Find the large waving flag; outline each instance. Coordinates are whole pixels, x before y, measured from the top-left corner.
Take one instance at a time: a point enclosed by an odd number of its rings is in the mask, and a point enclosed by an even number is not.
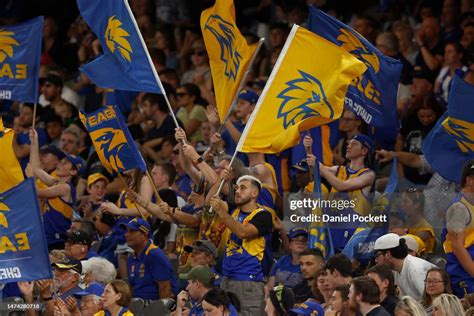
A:
[[[216,0],[215,5],[203,11],[201,15],[201,27],[204,40],[208,54],[211,69],[218,112],[221,122],[223,121],[228,111],[232,105],[232,101],[238,92],[240,84],[244,78],[246,70],[251,66],[252,58],[256,53],[258,44],[249,46],[237,27],[235,20],[235,10],[233,0]]]
[[[245,152],[255,152],[276,153],[293,146],[299,142],[301,132],[330,122],[339,118],[342,114],[344,99],[350,82],[364,72],[367,67],[350,54],[323,38],[301,27],[294,25],[253,112],[238,144],[237,150]]]
[[[140,91],[156,93],[162,93],[162,86],[130,8],[126,0],[76,0],[82,16],[97,36],[100,41],[104,54],[93,61],[80,68],[94,83],[101,87],[133,91]]]
[[[124,171],[136,168],[146,172],[146,165],[133,139],[130,134],[120,110],[114,105],[102,106],[102,107],[94,112],[87,114],[80,112],[80,118],[89,133],[99,158],[102,163],[109,173],[116,172],[121,173]]]
[[[367,65],[367,71],[362,75],[355,79],[349,88],[346,97],[345,104],[349,107],[368,124],[382,129],[383,133],[377,133],[378,138],[395,140],[398,129],[398,120],[396,104],[396,99],[400,75],[402,68],[401,62],[384,55],[367,40],[347,25],[328,15],[311,5],[310,10],[308,26],[310,30],[341,47],[363,62]]]
[[[326,260],[327,259],[334,254],[334,249],[329,228],[327,222],[323,220],[323,209],[317,206],[313,211],[315,218],[319,218],[321,220],[311,222],[309,234],[308,244],[309,248],[315,248],[321,250]],[[320,171],[319,167],[319,163],[317,160],[314,167],[313,177],[314,181],[313,193],[314,193],[313,199],[318,200],[323,200],[321,185]]]
[[[392,168],[387,185],[383,194],[375,200],[370,214],[375,216],[384,215],[386,220],[379,223],[375,222],[366,224],[361,224],[350,239],[342,251],[342,253],[351,258],[357,259],[362,265],[366,265],[374,256],[374,244],[377,239],[388,232],[389,221],[389,211],[391,204],[393,194],[396,190],[398,182],[397,159],[395,158],[393,162]]]
[[[422,149],[423,153],[433,169],[446,179],[457,183],[461,182],[462,166],[469,160],[474,159],[474,109],[472,106],[474,103],[474,86],[464,81],[458,73],[455,74],[449,95],[447,112],[440,118],[435,126],[425,138]]]
[[[3,126],[3,122],[0,116],[0,152],[2,153],[2,157],[0,165],[0,192],[3,192],[9,189],[23,181],[24,179],[22,170],[18,160],[13,150],[12,143],[14,135],[14,131],[12,129],[8,129]]]
[[[40,61],[42,38],[42,32],[44,17],[37,17],[22,23],[11,26],[0,26],[0,99],[5,99],[26,102],[36,103],[38,100],[38,90]]]
[[[22,281],[29,281],[52,278],[48,251],[34,182],[34,178],[28,178],[20,184],[7,191],[0,194],[0,280],[4,283],[8,283]]]

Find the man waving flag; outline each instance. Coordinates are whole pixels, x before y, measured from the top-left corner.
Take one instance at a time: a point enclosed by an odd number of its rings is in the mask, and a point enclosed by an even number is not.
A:
[[[367,68],[363,63],[339,47],[319,36],[301,27],[294,25],[251,117],[244,131],[237,147],[237,151],[248,152],[255,152],[276,153],[293,146],[299,142],[301,132],[330,122],[339,118],[342,114],[345,95],[348,87],[352,80],[362,74]]]
[[[136,23],[126,0],[77,0],[78,6],[82,16],[99,39],[104,54],[93,61],[79,68],[99,87],[133,91],[140,91],[156,93],[162,93],[162,86]]]
[[[237,27],[235,20],[235,8],[232,0],[217,0],[214,6],[203,11],[201,15],[201,28],[209,58],[214,87],[217,106],[219,117],[222,123],[226,114],[231,106],[232,101],[238,92],[239,86],[243,79],[246,71],[251,66],[252,58],[257,52],[258,43],[249,46]]]

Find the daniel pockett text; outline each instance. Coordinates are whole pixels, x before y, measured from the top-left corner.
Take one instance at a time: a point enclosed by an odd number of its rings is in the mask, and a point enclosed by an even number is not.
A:
[[[369,214],[365,216],[353,213],[348,213],[347,210],[355,208],[357,200],[350,200],[340,199],[328,200],[310,197],[306,197],[295,195],[289,195],[287,201],[286,208],[286,215],[289,220],[294,223],[308,223],[319,222],[331,224],[345,223],[350,225],[352,224],[356,227],[363,223],[388,223],[388,218],[386,214]],[[326,210],[322,212],[315,212],[316,209]],[[332,210],[328,213],[327,210]]]

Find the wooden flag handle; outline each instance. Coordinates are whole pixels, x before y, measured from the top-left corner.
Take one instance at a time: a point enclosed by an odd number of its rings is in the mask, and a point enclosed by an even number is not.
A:
[[[127,184],[125,180],[119,172],[118,175],[118,176],[121,181],[125,187],[127,191],[127,193],[130,189]],[[134,202],[136,201],[132,201],[132,202],[135,206],[141,217],[146,221],[146,217],[144,215],[141,211],[137,204]]]

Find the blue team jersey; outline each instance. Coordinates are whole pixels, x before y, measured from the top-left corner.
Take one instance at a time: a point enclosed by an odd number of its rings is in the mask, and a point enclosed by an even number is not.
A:
[[[292,264],[292,255],[286,255],[288,256],[281,257],[273,266],[271,270],[270,275],[275,277],[275,284],[282,284],[287,287],[293,288],[297,284],[304,280],[299,264]]]
[[[156,300],[160,298],[158,286],[157,282],[164,281],[170,281],[173,293],[177,295],[177,286],[175,276],[170,262],[163,251],[149,241],[144,250],[137,256],[134,255],[129,257],[128,262],[128,268],[129,282],[133,291],[134,297],[139,297],[143,299],[147,299]]]
[[[99,248],[97,252],[99,256],[104,258],[108,260],[113,263],[115,267],[118,267],[118,260],[116,254],[115,256],[115,251],[119,242],[121,237],[113,232],[112,230],[110,233],[102,237]]]
[[[228,155],[232,156],[234,153],[236,149],[237,144],[232,138],[230,134],[226,128],[221,134],[221,138],[224,142],[224,149],[227,155]],[[238,152],[236,157],[240,159],[244,164],[245,166],[249,166],[249,161],[247,156],[245,153],[239,152]],[[240,120],[238,121],[233,123],[234,126],[241,134],[245,128],[246,124],[243,124]]]
[[[264,271],[262,266],[262,262],[266,251],[271,247],[271,229],[270,232],[252,239],[240,239],[233,233],[230,234],[224,252],[222,275],[227,277],[232,280],[251,281],[260,282],[264,280]],[[265,209],[258,207],[250,213],[240,212],[240,209],[235,210],[232,215],[236,220],[245,225],[249,223],[259,212],[268,212],[270,220],[272,215]]]
[[[65,234],[71,225],[71,220],[74,212],[74,208],[76,191],[72,183],[66,183],[70,186],[72,200],[68,202],[59,197],[46,199],[45,206],[45,211],[43,214],[43,224],[48,247],[58,244],[64,243],[61,235]]]

